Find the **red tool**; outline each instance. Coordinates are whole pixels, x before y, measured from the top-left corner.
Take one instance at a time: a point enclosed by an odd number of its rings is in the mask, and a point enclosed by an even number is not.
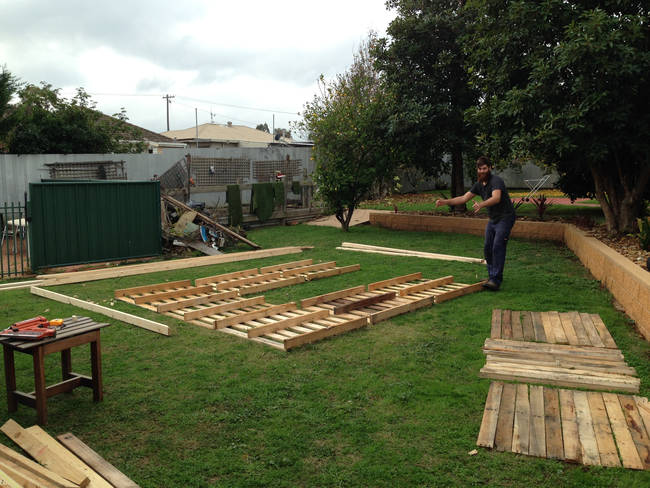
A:
[[[0,332],[0,336],[16,338],[17,339],[36,340],[48,337],[52,337],[56,336],[56,328],[50,326],[50,321],[41,315],[30,319],[15,323],[8,328]]]

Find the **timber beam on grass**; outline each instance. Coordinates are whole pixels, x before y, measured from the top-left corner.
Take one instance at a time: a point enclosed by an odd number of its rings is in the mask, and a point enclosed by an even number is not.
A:
[[[513,384],[494,381],[490,385],[477,442],[478,446],[543,458],[550,458],[588,465],[645,470],[650,470],[650,447],[648,440],[650,433],[650,411],[647,399],[635,396],[591,391],[578,391],[523,384]]]
[[[232,238],[242,242],[256,249],[261,249],[261,246],[247,239],[210,218],[204,215],[200,212],[196,212],[196,217],[198,218],[207,224],[223,232]],[[187,212],[195,212],[195,210],[183,203],[167,195],[161,195],[162,199],[173,205]]]
[[[42,286],[52,286],[66,284],[137,275],[157,272],[206,266],[277,256],[299,253],[314,247],[310,246],[290,246],[284,247],[224,254],[213,256],[205,256],[150,263],[139,264],[86,271],[38,275],[37,279],[42,280]]]
[[[468,257],[425,252],[412,250],[391,248],[357,243],[343,242],[341,246],[335,249],[340,250],[353,251],[389,255],[411,257],[417,257],[421,258],[463,262],[468,263],[486,264],[484,259]]]
[[[96,304],[37,287],[31,287],[30,292],[35,295],[75,306],[82,309],[87,310],[107,316],[135,326],[149,330],[166,336],[170,335],[170,330],[168,326],[157,322],[146,319]]]

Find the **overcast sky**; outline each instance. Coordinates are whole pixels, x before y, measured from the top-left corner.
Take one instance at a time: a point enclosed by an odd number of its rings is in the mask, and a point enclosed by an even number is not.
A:
[[[36,84],[43,80],[62,90],[63,96],[72,97],[76,87],[85,87],[102,112],[114,114],[124,107],[132,123],[157,132],[166,131],[166,107],[162,95],[174,95],[170,108],[170,130],[194,127],[196,107],[199,124],[211,121],[251,126],[266,122],[271,129],[274,112],[276,127],[287,127],[317,91],[316,81],[321,73],[328,79],[346,70],[359,46],[371,29],[382,35],[395,14],[386,9],[384,0],[288,0],[277,2],[265,0],[129,0],[92,1],[86,0],[0,0],[0,63],[24,82]]]

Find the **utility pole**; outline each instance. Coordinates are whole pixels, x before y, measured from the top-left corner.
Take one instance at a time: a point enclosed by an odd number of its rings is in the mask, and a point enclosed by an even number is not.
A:
[[[161,98],[166,99],[166,103],[167,123],[167,131],[171,130],[170,129],[169,122],[169,107],[172,98],[174,98],[176,97],[168,94],[167,94]]]

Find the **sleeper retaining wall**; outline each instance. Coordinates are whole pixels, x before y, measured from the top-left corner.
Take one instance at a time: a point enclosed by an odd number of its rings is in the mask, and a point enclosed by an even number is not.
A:
[[[571,224],[522,221],[516,221],[511,236],[521,238],[561,241],[575,254],[594,277],[603,283],[634,321],[645,338],[650,342],[650,273],[637,266],[628,259],[598,240],[587,235]],[[483,235],[487,220],[481,219],[419,215],[379,213],[370,213],[370,224],[400,230],[443,232]]]

